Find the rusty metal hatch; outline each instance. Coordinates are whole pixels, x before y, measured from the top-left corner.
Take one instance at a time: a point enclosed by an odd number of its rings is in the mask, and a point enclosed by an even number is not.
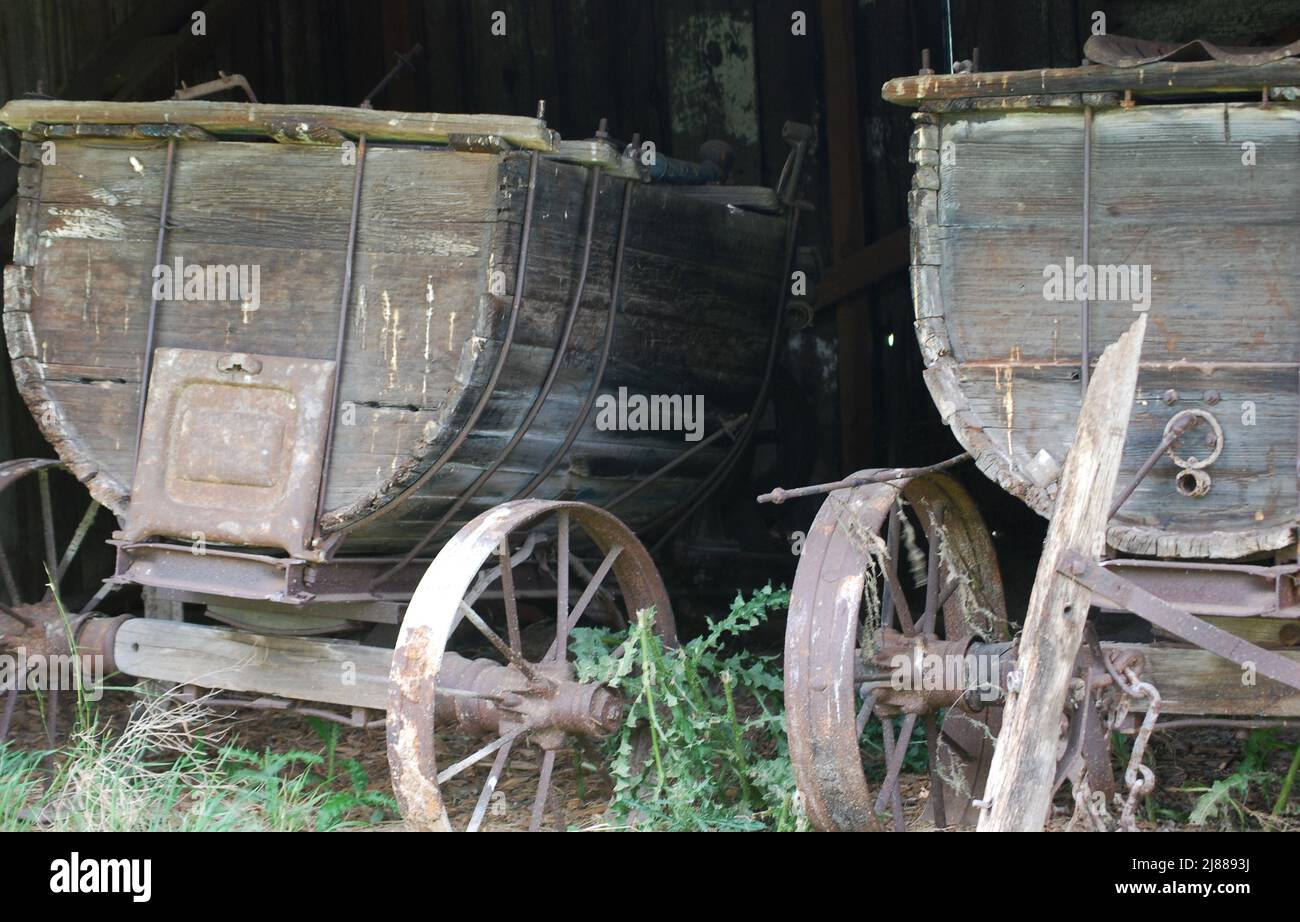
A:
[[[323,458],[322,453],[335,365],[334,361],[170,348],[156,350],[139,453],[123,539],[131,542],[162,536],[192,542],[281,549],[296,557],[312,558],[308,548],[315,526],[315,508]]]

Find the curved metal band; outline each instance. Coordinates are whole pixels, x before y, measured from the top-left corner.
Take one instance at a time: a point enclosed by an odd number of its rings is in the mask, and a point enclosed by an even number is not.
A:
[[[515,493],[512,499],[528,497],[550,476],[569,450],[583,427],[598,395],[611,350],[615,324],[621,293],[626,237],[632,193],[634,182],[626,179],[612,277],[610,304],[601,354],[594,372],[590,389],[582,407],[575,417],[560,446],[552,454],[544,466],[525,487]]]
[[[735,439],[726,457],[701,485],[678,507],[660,516],[641,532],[649,534],[669,521],[673,522],[650,549],[655,554],[673,533],[689,518],[690,514],[724,482],[756,429],[764,406],[767,401],[776,360],[789,285],[789,280],[798,230],[800,210],[797,205],[791,208],[788,224],[783,274],[781,278],[766,367],[760,391],[739,435]]]
[[[588,191],[588,206],[584,222],[583,254],[574,292],[560,340],[554,352],[545,378],[527,413],[506,445],[492,462],[439,518],[418,543],[397,563],[374,578],[370,584],[372,589],[392,578],[412,562],[459,511],[476,495],[507,459],[514,449],[527,433],[550,393],[566,355],[588,276],[599,190],[600,167],[592,167]]]
[[[512,346],[525,286],[531,228],[534,211],[538,169],[540,154],[536,150],[530,154],[528,182],[515,283],[509,318],[496,363],[469,417],[452,442],[441,454],[435,462],[406,487],[380,507],[332,532],[331,554],[336,552],[344,536],[356,528],[369,523],[393,510],[422,487],[448,463],[468,437],[492,397]]]

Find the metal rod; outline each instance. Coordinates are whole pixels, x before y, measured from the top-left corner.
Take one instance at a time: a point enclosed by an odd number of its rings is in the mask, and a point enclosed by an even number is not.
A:
[[[565,456],[585,424],[591,409],[598,395],[611,350],[616,318],[621,291],[626,239],[632,193],[634,182],[628,179],[625,184],[612,278],[610,304],[601,354],[594,372],[590,389],[582,407],[576,415],[562,443],[552,454],[548,461],[526,486],[514,494],[513,498],[530,496],[547,478]]]
[[[568,349],[589,271],[599,190],[600,167],[592,167],[590,176],[582,258],[572,300],[560,340],[553,354],[547,374],[524,418],[516,428],[510,439],[494,460],[476,478],[471,484],[439,518],[423,537],[397,564],[374,578],[371,583],[372,588],[390,579],[417,557],[456,514],[473,499],[507,459],[527,433],[550,394]]]
[[[417,43],[404,55],[397,53],[398,61],[371,90],[363,100],[358,104],[358,108],[367,109],[371,108],[373,100],[405,67],[414,70],[413,59],[423,51],[423,44]]]
[[[148,388],[152,370],[158,311],[158,286],[151,286],[151,293],[141,380],[139,403],[133,453],[132,469],[133,475],[139,459],[139,453],[145,416]],[[160,267],[165,243],[170,202],[170,194],[175,160],[176,138],[168,138],[158,228],[154,258],[154,267]]]
[[[1108,512],[1108,520],[1113,519],[1120,509],[1167,451],[1177,443],[1186,432],[1197,425],[1198,417],[1188,412],[1181,422],[1176,423],[1169,433],[1143,463],[1130,481],[1117,496]]]
[[[834,482],[789,489],[779,487],[757,497],[757,503],[781,504],[789,499],[793,499],[876,483],[906,480],[927,474],[939,472],[954,467],[971,459],[972,455],[968,451],[932,465],[908,468],[879,469]]]
[[[682,511],[671,510],[658,518],[642,531],[649,532],[656,530],[663,525],[668,525],[651,548],[652,554],[658,552],[676,530],[689,519],[692,513],[725,481],[756,429],[767,401],[776,362],[781,329],[790,285],[790,275],[793,264],[801,209],[797,204],[790,208],[784,259],[766,366],[760,390],[745,426],[718,467],[680,507]]]
[[[748,418],[748,414],[743,414],[737,418],[726,423],[691,448],[677,456],[629,488],[605,505],[605,510],[611,510],[669,472],[724,435],[731,435],[734,429],[742,425]]]
[[[336,427],[349,311],[351,299],[352,283],[359,217],[360,201],[367,144],[366,134],[360,134],[358,140],[351,212],[345,258],[344,274],[340,299],[338,326],[334,356],[334,369],[319,485],[317,497],[314,528],[317,532],[316,543],[320,542],[319,525],[324,506],[334,438]]]
[[[533,151],[530,156],[529,172],[515,282],[509,317],[494,367],[476,403],[464,425],[459,428],[454,439],[433,464],[385,504],[339,529],[334,536],[334,550],[347,533],[384,515],[397,508],[408,498],[422,487],[449,462],[469,436],[493,395],[513,343],[525,286],[529,252],[530,234],[535,208],[539,152]],[[403,557],[403,567],[408,562]]]
[[[1093,110],[1091,106],[1086,106],[1084,110],[1083,163],[1083,224],[1082,257],[1086,273],[1090,264],[1090,230],[1092,135]],[[1080,304],[1081,348],[1081,394],[1086,394],[1090,377],[1090,312],[1091,290],[1090,286]]]

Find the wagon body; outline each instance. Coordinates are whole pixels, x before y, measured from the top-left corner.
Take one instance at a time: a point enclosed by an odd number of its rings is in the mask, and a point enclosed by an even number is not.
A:
[[[487,118],[472,136],[457,133],[453,117],[209,103],[110,104],[10,103],[0,120],[26,131],[13,265],[6,269],[5,326],[20,390],[47,438],[96,498],[126,522],[125,539],[193,540],[308,556],[406,554],[440,521],[444,537],[485,509],[523,495],[607,504],[751,408],[767,366],[785,220],[618,175],[601,177],[588,224],[593,170],[563,154],[555,134],[533,119]],[[674,428],[607,431],[596,411],[574,423],[593,392],[614,395],[675,395],[705,411],[695,434]],[[706,445],[620,504],[618,515],[638,527],[678,507],[722,461],[726,439]],[[130,515],[133,460],[156,264],[167,267],[177,283],[158,300],[154,372],[140,455],[142,472],[173,507]],[[181,281],[188,266],[256,268],[258,298],[187,299]],[[271,528],[286,490],[302,505],[324,473],[319,519],[293,512],[298,541]],[[332,449],[318,472],[309,460],[323,451],[344,286],[348,293]],[[334,130],[338,119],[356,119],[372,136],[361,148]],[[162,258],[158,260],[159,214],[170,178]],[[625,252],[617,252],[628,182]]]
[[[913,297],[927,384],[944,420],[987,475],[1046,517],[1051,515],[1059,476],[1082,400],[1081,373],[1145,310],[1150,321],[1118,483],[1128,484],[1164,438],[1172,417],[1191,410],[1200,423],[1144,477],[1108,526],[1107,543],[1120,552],[1169,558],[1240,558],[1293,545],[1297,511],[1298,286],[1295,271],[1300,200],[1300,110],[1285,101],[1267,100],[1269,84],[1295,62],[1281,61],[1271,73],[1214,61],[1173,67],[1166,87],[1143,81],[1139,73],[1099,67],[1008,75],[997,88],[977,75],[903,78],[885,86],[885,97],[919,106],[911,156],[917,166],[911,200]],[[1138,86],[1142,104],[1129,106],[1109,85]],[[1254,101],[1241,100],[1252,78]],[[1162,88],[1181,97],[1155,98]]]

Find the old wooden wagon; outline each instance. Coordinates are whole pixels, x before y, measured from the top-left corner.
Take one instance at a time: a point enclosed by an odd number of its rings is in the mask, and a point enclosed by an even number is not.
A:
[[[1019,643],[1012,644],[997,559],[979,513],[958,483],[935,471],[862,472],[829,495],[808,538],[795,580],[786,643],[788,725],[799,786],[815,825],[833,829],[866,828],[888,813],[903,828],[899,773],[914,726],[924,723],[932,784],[927,814],[939,825],[987,820],[1019,796],[1014,790],[984,791],[1005,702],[1019,697],[1021,716],[1038,709],[1040,739],[1027,741],[1025,720],[1010,733],[1017,747],[1003,768],[1034,746],[1044,750],[1041,797],[1023,826],[1041,828],[1052,792],[1068,779],[1087,825],[1132,824],[1135,802],[1153,783],[1141,754],[1153,727],[1300,715],[1300,606],[1296,602],[1297,449],[1300,352],[1296,267],[1300,190],[1299,47],[1225,51],[1199,42],[1183,48],[1103,36],[1088,43],[1086,67],[1028,72],[923,74],[886,83],[884,99],[917,108],[910,151],[915,173],[910,200],[913,301],[927,384],[940,414],[980,471],[1053,523]],[[863,728],[873,715],[880,719],[887,766],[884,782],[870,790],[862,767]],[[1137,614],[1123,635],[1084,629],[1089,596],[1103,610]],[[1111,773],[1107,743],[1112,729],[1136,734],[1122,784]],[[1119,471],[1081,490],[1084,465],[1104,467],[1105,443],[1113,437]],[[1109,387],[1117,393],[1105,413],[1080,414],[1085,395]],[[1099,381],[1098,355],[1143,317]],[[1135,355],[1145,327],[1135,386],[1123,385],[1119,353]],[[1033,698],[1028,685],[1059,664],[1051,696]]]
[[[87,618],[76,623],[80,651],[105,655],[120,672],[176,685],[227,690],[221,700],[279,709],[316,701],[316,712],[364,726],[386,710],[394,789],[411,824],[437,829],[450,824],[440,788],[451,783],[466,807],[455,823],[478,829],[515,742],[543,747],[532,825],[541,825],[555,755],[568,735],[599,735],[618,725],[622,703],[604,687],[576,681],[564,653],[578,620],[612,624],[653,606],[659,631],[672,635],[674,618],[663,584],[637,534],[658,534],[695,508],[735,465],[771,376],[794,229],[789,203],[806,133],[792,132],[792,159],[780,190],[718,186],[728,167],[726,146],[707,146],[702,163],[675,162],[648,144],[562,140],[539,119],[186,101],[140,104],[16,100],[0,111],[0,121],[24,134],[14,261],[5,271],[5,331],[19,389],[60,460],[11,462],[0,487],[35,472],[45,488],[52,467],[67,468],[117,520],[115,574],[81,610],[88,617],[114,585],[145,586],[153,618]],[[27,606],[11,578],[8,611],[32,645],[65,643],[50,596]],[[90,528],[91,513],[66,541],[47,526],[44,555],[56,584]],[[448,649],[461,623],[475,639],[473,659]]]

